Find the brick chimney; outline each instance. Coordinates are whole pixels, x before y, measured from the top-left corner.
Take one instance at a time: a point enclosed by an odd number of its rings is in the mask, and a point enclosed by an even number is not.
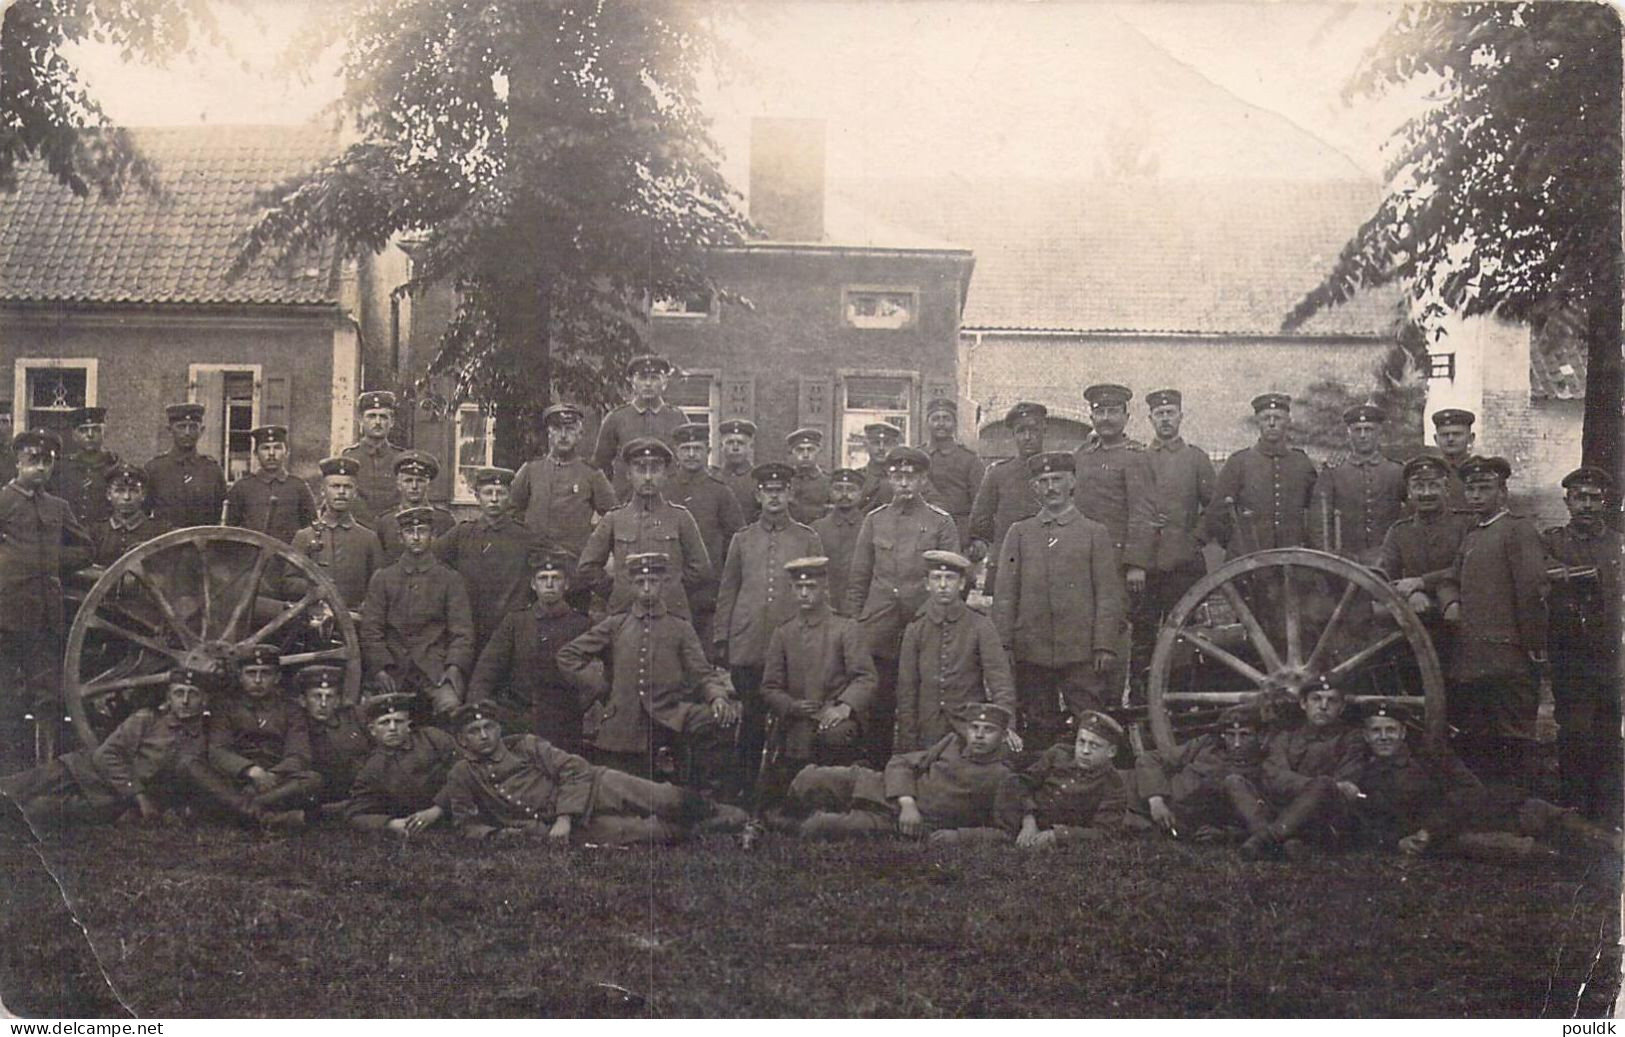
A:
[[[758,117],[752,122],[749,186],[749,217],[773,241],[820,242],[824,236],[825,180],[825,123],[823,119]]]

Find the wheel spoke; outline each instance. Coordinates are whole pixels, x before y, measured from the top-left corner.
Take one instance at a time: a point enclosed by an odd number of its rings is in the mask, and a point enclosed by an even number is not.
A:
[[[154,652],[178,661],[183,657],[183,651],[164,644],[154,639],[130,630],[97,614],[93,614],[86,623],[89,628],[106,632]]]
[[[1403,631],[1394,631],[1339,663],[1325,674],[1327,681],[1334,683],[1349,676],[1395,644],[1406,640]]]
[[[165,621],[188,648],[199,643],[200,638],[183,623],[165,594],[140,562],[136,562],[130,566],[130,571],[141,585],[153,599]]]
[[[1218,661],[1261,689],[1268,684],[1268,678],[1254,667],[1227,650],[1218,645],[1205,636],[1188,629],[1180,630],[1178,636],[1184,638],[1193,644],[1204,654]]]
[[[198,540],[192,540],[191,545],[198,555],[198,562],[200,569],[200,581],[202,596],[202,605],[200,617],[200,635],[202,640],[207,640],[211,613],[211,573],[207,554],[204,550],[202,542]]]
[[[1213,705],[1228,705],[1244,703],[1251,700],[1257,693],[1256,691],[1233,691],[1229,692],[1189,692],[1165,693],[1162,700],[1166,703],[1203,703]]]
[[[1283,666],[1279,655],[1255,615],[1232,583],[1226,582],[1220,588],[1246,630],[1265,667],[1273,671],[1280,671]]]
[[[82,698],[92,698],[118,691],[142,687],[165,685],[168,680],[168,672],[136,677],[123,678],[82,686],[80,693]]]
[[[306,609],[320,600],[320,591],[312,590],[297,602],[290,606],[263,626],[243,642],[244,645],[258,644],[282,629],[289,622]]]
[[[1294,578],[1294,569],[1290,566],[1283,566],[1283,606],[1287,660],[1288,666],[1295,668],[1302,664],[1301,643],[1301,617],[1299,611],[1299,599]]]
[[[319,662],[348,660],[349,652],[346,648],[340,647],[315,651],[285,655],[280,658],[280,665],[284,667],[306,665]]]
[[[272,556],[261,547],[257,552],[253,565],[248,574],[247,584],[227,620],[222,633],[222,638],[229,639],[233,637],[237,628],[257,599],[259,587]]]
[[[1331,646],[1333,632],[1343,618],[1359,589],[1357,584],[1350,582],[1346,586],[1344,591],[1322,630],[1308,659],[1304,664],[1304,670],[1311,675],[1315,673],[1322,659]]]

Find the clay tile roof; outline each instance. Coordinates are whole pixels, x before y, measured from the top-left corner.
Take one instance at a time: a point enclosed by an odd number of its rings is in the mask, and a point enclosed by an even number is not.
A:
[[[223,127],[143,128],[132,131],[141,150],[153,163],[167,199],[131,185],[116,201],[102,202],[93,194],[83,200],[58,183],[41,162],[30,162],[19,169],[19,187],[13,195],[0,194],[0,301],[30,302],[160,304],[328,304],[337,300],[338,268],[332,250],[280,270],[265,256],[237,280],[228,282],[225,275],[235,256],[235,241],[255,215],[254,195],[338,152],[333,133],[308,127]]]
[[[1556,314],[1537,329],[1532,338],[1530,356],[1531,397],[1535,399],[1566,400],[1582,400],[1586,394],[1588,355],[1583,317],[1571,309]]]

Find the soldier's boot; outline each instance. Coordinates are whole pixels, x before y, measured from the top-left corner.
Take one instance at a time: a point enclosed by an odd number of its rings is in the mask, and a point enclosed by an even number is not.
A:
[[[866,811],[854,811],[842,813],[819,811],[812,814],[801,823],[800,833],[803,838],[820,841],[831,841],[844,839],[881,836],[895,833],[896,825],[890,816]]]
[[[1278,851],[1278,843],[1271,831],[1271,813],[1268,805],[1250,782],[1238,775],[1228,775],[1224,781],[1223,787],[1228,801],[1236,815],[1243,821],[1249,834],[1240,847],[1240,853],[1246,860],[1257,860],[1275,857]]]
[[[1336,785],[1329,777],[1317,777],[1285,807],[1270,826],[1271,835],[1279,842],[1286,843],[1309,822],[1320,815],[1331,796],[1336,794]]]
[[[180,771],[198,805],[207,812],[223,816],[242,825],[259,825],[266,813],[251,797],[234,787],[228,780],[201,758],[194,758],[181,764]]]
[[[1618,860],[1622,857],[1621,833],[1603,827],[1587,820],[1575,813],[1565,812],[1548,823],[1546,838],[1559,853],[1577,858],[1595,860]]]
[[[1458,835],[1449,841],[1448,849],[1454,854],[1472,860],[1502,863],[1526,863],[1534,861],[1549,861],[1557,858],[1559,854],[1528,836],[1521,836],[1506,832],[1469,832]]]

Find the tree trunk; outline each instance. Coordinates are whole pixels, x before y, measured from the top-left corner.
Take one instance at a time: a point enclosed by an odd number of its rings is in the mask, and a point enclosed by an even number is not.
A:
[[[1604,295],[1606,302],[1593,309],[1588,326],[1588,358],[1582,440],[1582,459],[1584,464],[1601,468],[1620,480],[1622,452],[1622,432],[1625,428],[1625,414],[1622,410],[1622,401],[1625,397],[1625,381],[1622,375],[1621,328],[1622,311],[1618,285]]]

